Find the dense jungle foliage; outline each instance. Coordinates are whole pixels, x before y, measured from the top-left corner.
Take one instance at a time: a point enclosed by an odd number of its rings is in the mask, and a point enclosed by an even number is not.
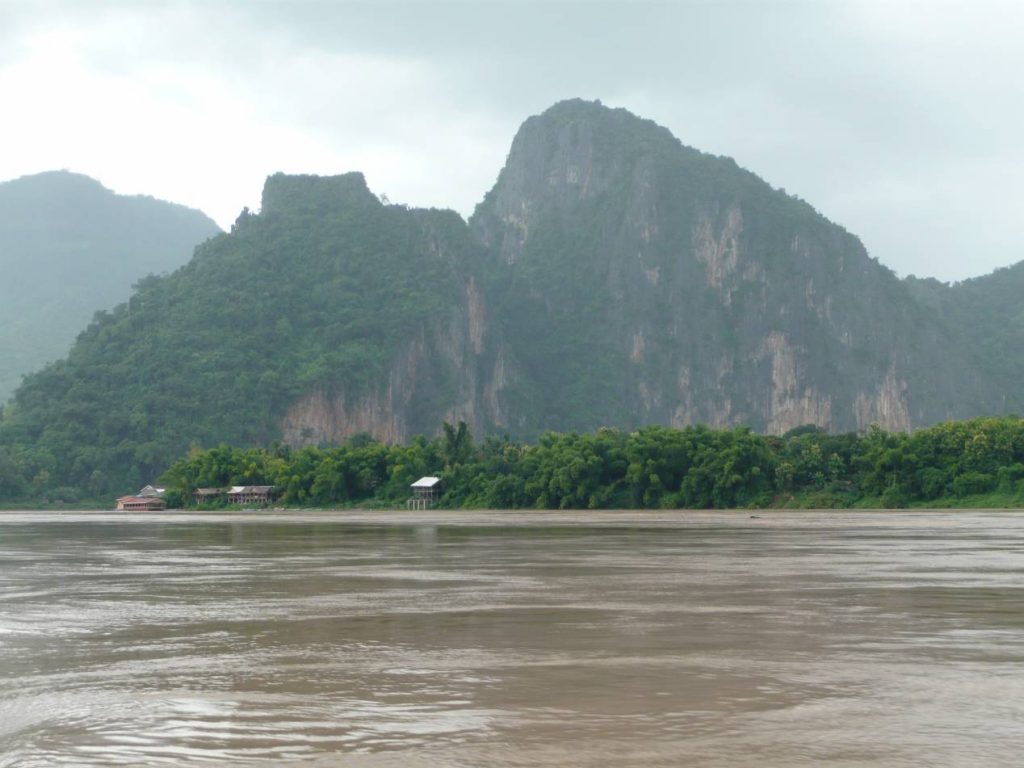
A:
[[[197,248],[193,260],[172,275],[141,280],[130,300],[110,312],[99,312],[66,358],[27,378],[0,417],[0,501],[18,494],[67,501],[96,498],[149,482],[194,444],[269,444],[278,438],[282,413],[302,392],[341,385],[354,396],[382,378],[397,349],[431,319],[443,315],[461,285],[460,264],[470,246],[463,222],[453,213],[382,205],[358,174],[328,178],[271,176],[260,216],[243,212],[230,235],[217,236]]]
[[[164,474],[171,504],[190,504],[194,488],[249,484],[275,484],[281,504],[297,506],[402,506],[410,494],[409,484],[424,475],[438,474],[444,483],[441,507],[515,509],[681,508],[905,506],[1024,506],[1024,419],[1007,417],[945,423],[909,434],[871,430],[865,434],[830,435],[814,427],[798,428],[781,437],[765,437],[745,429],[713,430],[698,426],[679,430],[653,425],[629,433],[607,428],[593,433],[547,433],[534,445],[493,437],[475,445],[465,425],[446,425],[441,438],[419,438],[406,445],[385,445],[363,436],[335,448],[216,448],[190,451]]]

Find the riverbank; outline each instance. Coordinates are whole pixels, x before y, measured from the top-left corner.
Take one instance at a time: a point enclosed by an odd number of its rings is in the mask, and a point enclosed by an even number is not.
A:
[[[963,498],[949,497],[926,501],[916,501],[901,507],[885,507],[880,497],[857,499],[826,491],[813,491],[775,496],[769,505],[726,509],[585,509],[581,510],[523,509],[474,509],[437,506],[425,511],[414,511],[386,503],[314,506],[310,505],[277,505],[265,508],[207,507],[174,508],[154,513],[144,513],[117,511],[103,503],[33,505],[29,504],[0,504],[0,513],[39,512],[110,514],[121,519],[147,514],[162,516],[185,515],[189,516],[220,515],[235,517],[244,514],[277,514],[288,517],[305,514],[325,514],[373,516],[400,515],[411,519],[418,514],[427,519],[441,515],[462,518],[473,515],[507,517],[519,515],[533,515],[548,520],[564,515],[596,518],[607,515],[620,515],[636,520],[639,516],[684,514],[688,515],[721,513],[729,515],[771,513],[787,511],[840,513],[845,512],[869,512],[892,513],[910,510],[985,511],[1024,511],[1024,501],[1019,494],[990,493]]]
[[[786,527],[791,525],[828,527],[850,523],[871,526],[934,524],[937,519],[963,520],[974,516],[991,520],[993,515],[1019,519],[1024,509],[919,509],[907,510],[865,509],[669,510],[417,510],[311,509],[307,508],[221,511],[171,510],[157,512],[124,512],[89,510],[46,511],[42,510],[0,511],[0,524],[31,524],[44,522],[117,524],[205,524],[209,523],[254,524],[386,526],[427,528],[440,527],[533,527],[554,530],[561,527],[632,528],[687,528],[717,526],[729,528]]]
[[[997,509],[1024,509],[1024,496],[1019,492],[1009,493],[995,492],[964,497],[946,496],[936,499],[907,501],[900,506],[886,506],[881,495],[858,499],[853,493],[822,491],[805,491],[792,494],[777,496],[768,509],[834,509],[838,510],[855,509],[881,510],[930,509],[990,510]]]

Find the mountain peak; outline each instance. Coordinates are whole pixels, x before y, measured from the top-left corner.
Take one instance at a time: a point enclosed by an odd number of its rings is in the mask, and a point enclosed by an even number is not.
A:
[[[568,214],[582,205],[611,205],[611,199],[616,197],[615,210],[608,212],[610,216],[620,215],[635,205],[651,207],[663,164],[702,166],[691,170],[697,175],[718,175],[706,172],[707,163],[723,163],[721,159],[684,146],[664,127],[621,108],[610,108],[597,101],[570,99],[556,103],[542,113],[526,119],[515,136],[505,165],[496,183],[474,215],[474,227],[489,245],[494,245],[504,261],[515,262],[540,212]],[[487,216],[497,216],[506,230],[499,243],[491,240],[498,229],[483,222]]]
[[[368,188],[364,175],[358,171],[332,176],[275,174],[267,178],[262,195],[262,213],[295,212],[335,212],[351,207],[380,206],[380,201]]]
[[[589,100],[577,97],[562,100],[555,103],[541,113],[542,117],[564,118],[569,117],[594,117],[618,111],[629,113],[624,109],[617,109],[605,106],[599,99]]]
[[[22,176],[15,179],[0,183],[0,193],[6,197],[16,197],[20,199],[42,197],[54,197],[89,193],[114,195],[101,182],[89,176],[65,170],[53,170]]]
[[[610,141],[605,148],[624,147],[633,142],[680,145],[679,140],[666,128],[649,119],[640,117],[626,109],[606,106],[599,100],[589,101],[578,97],[557,102],[543,112],[526,120],[520,130],[520,134],[542,126],[549,131],[564,130],[573,126],[588,126],[593,130],[597,130]]]

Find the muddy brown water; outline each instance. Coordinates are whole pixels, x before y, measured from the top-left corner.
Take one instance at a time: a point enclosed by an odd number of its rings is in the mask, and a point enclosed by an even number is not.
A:
[[[184,765],[523,766],[1015,766],[1024,763],[1024,513],[936,512],[676,513],[272,513],[196,514],[0,513],[0,766]]]

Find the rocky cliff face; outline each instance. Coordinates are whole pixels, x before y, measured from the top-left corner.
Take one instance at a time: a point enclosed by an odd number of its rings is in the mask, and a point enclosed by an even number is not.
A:
[[[573,100],[528,120],[514,140],[506,168],[471,220],[471,229],[492,254],[491,276],[502,311],[505,365],[524,373],[505,397],[526,407],[509,418],[527,432],[550,427],[589,429],[609,422],[626,428],[645,423],[740,425],[775,433],[809,423],[844,432],[877,423],[887,429],[904,430],[946,418],[1002,409],[1000,390],[982,376],[962,343],[918,306],[892,273],[869,258],[858,240],[802,202],[772,188],[728,159],[706,155],[682,145],[664,129],[623,111]]]
[[[337,443],[362,432],[388,442],[406,441],[418,434],[433,434],[443,421],[466,421],[480,432],[500,421],[495,398],[486,396],[483,379],[490,343],[487,305],[474,270],[479,259],[464,222],[451,212],[406,210],[401,206],[390,206],[391,215],[408,220],[407,246],[439,270],[416,273],[417,265],[410,260],[396,266],[432,298],[445,297],[428,311],[420,312],[413,302],[406,309],[411,321],[402,324],[403,333],[392,340],[384,366],[362,386],[354,387],[344,378],[331,377],[307,387],[288,405],[280,419],[281,439],[291,445]],[[382,207],[368,189],[361,173],[331,178],[273,176],[265,187],[261,215],[330,216],[330,207],[372,211]],[[382,314],[396,312],[396,307],[380,306]],[[495,376],[487,377],[493,389]]]
[[[474,277],[470,276],[462,285],[458,300],[448,307],[447,316],[421,325],[390,360],[385,377],[366,393],[350,397],[343,387],[326,389],[317,387],[303,394],[289,406],[281,422],[282,440],[292,446],[338,443],[357,434],[366,433],[386,442],[404,442],[419,434],[433,434],[444,420],[453,423],[465,421],[479,431],[500,423],[500,411],[496,398],[484,391],[480,378],[486,333],[486,314]],[[502,375],[491,371],[489,378],[492,390]]]
[[[686,148],[665,129],[627,112],[570,100],[526,121],[514,139],[505,168],[469,223],[480,249],[477,260],[461,264],[459,294],[444,316],[422,326],[394,356],[387,373],[372,392],[353,399],[341,392],[309,391],[291,405],[280,425],[288,443],[333,442],[363,431],[385,440],[404,440],[419,432],[433,433],[443,420],[467,420],[478,436],[497,429],[529,438],[546,429],[592,429],[606,424],[629,428],[648,423],[724,426],[743,424],[775,435],[809,423],[840,432],[876,425],[900,431],[946,419],[1002,411],[1006,397],[954,331],[919,304],[889,270],[870,259],[857,239],[801,201],[771,187],[730,160]]]

